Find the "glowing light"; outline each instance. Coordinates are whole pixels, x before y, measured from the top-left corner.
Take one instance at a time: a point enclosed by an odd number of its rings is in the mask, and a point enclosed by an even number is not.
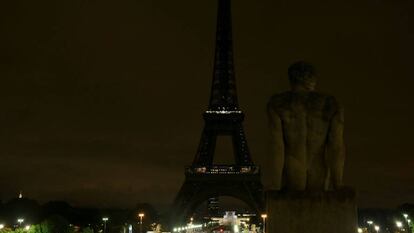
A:
[[[140,219],[140,224],[142,228],[143,220],[144,215],[145,217],[144,213],[139,213],[138,215]],[[141,231],[141,233],[142,233],[142,232]]]
[[[241,111],[230,111],[226,110],[214,111],[209,110],[207,111],[206,112],[206,113],[211,114],[239,114],[243,112]]]
[[[107,221],[110,219],[107,217],[103,217],[102,220],[106,222]]]
[[[374,228],[376,232],[379,232],[380,228],[379,226],[375,225]]]
[[[373,221],[370,220],[366,222],[369,224],[370,225],[374,224],[373,223]]]
[[[404,218],[408,219],[406,218],[408,218],[408,214],[405,213],[403,214]]]
[[[18,220],[17,218],[17,222],[20,224],[24,222],[24,219],[23,218],[19,218]]]
[[[403,225],[401,221],[396,221],[396,225],[398,228],[402,228]]]
[[[30,225],[26,225],[25,228],[26,232],[27,231],[30,229]]]
[[[238,225],[234,225],[234,232],[237,233],[239,232],[239,228]]]
[[[407,219],[407,222],[410,223],[411,223],[411,219]]]
[[[357,229],[358,233],[362,233],[364,231],[360,228]]]
[[[5,227],[4,224],[0,224],[0,230],[4,228]]]
[[[262,214],[261,216],[263,220],[263,233],[266,233],[266,222],[267,214]]]
[[[173,232],[178,232],[190,229],[201,228],[206,225],[204,224],[205,225],[201,224],[190,224],[192,223],[189,224],[186,226],[177,227],[173,228]]]

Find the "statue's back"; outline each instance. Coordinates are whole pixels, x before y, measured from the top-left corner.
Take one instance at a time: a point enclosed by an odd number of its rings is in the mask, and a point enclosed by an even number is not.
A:
[[[268,105],[280,120],[283,137],[285,160],[285,166],[288,172],[285,174],[287,185],[292,184],[295,189],[300,189],[304,186],[311,189],[319,189],[324,187],[327,174],[327,168],[325,154],[327,139],[329,133],[330,123],[338,107],[334,97],[315,92],[299,92],[289,91],[273,96]]]

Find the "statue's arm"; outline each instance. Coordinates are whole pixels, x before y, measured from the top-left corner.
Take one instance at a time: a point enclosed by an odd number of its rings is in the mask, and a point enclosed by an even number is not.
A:
[[[267,164],[268,168],[268,177],[271,190],[272,189],[281,190],[282,186],[284,163],[284,159],[285,155],[284,150],[284,143],[283,134],[282,123],[281,119],[277,113],[275,112],[270,103],[267,105],[267,110],[269,122],[269,126],[271,134],[271,139],[270,148],[271,153],[268,157]]]
[[[327,144],[327,151],[329,167],[330,167],[332,185],[336,190],[342,186],[342,181],[344,165],[345,157],[344,129],[344,111],[342,107],[338,106],[336,112],[333,117],[331,121],[330,127]]]

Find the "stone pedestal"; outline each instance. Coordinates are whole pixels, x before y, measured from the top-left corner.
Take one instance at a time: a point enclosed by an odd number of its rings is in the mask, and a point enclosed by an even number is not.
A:
[[[349,188],[345,189],[336,191],[314,192],[298,192],[270,191],[266,192],[266,206],[268,218],[266,220],[266,232],[269,233],[357,233],[357,210],[355,196],[355,191]]]

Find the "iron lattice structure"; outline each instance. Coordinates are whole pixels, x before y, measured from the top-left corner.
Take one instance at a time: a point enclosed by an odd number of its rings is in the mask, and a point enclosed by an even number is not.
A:
[[[250,155],[242,124],[244,119],[244,114],[239,108],[238,103],[234,70],[232,38],[231,7],[231,0],[218,0],[218,9],[215,57],[213,79],[208,110],[203,113],[205,124],[198,149],[192,165],[186,168],[185,175],[185,181],[176,197],[171,214],[173,223],[182,222],[202,203],[212,197],[225,196],[231,196],[242,200],[257,212],[261,211],[263,204],[263,188],[260,179],[260,170],[253,162]],[[231,165],[215,165],[213,161],[217,136],[228,135],[232,137],[235,162]]]

